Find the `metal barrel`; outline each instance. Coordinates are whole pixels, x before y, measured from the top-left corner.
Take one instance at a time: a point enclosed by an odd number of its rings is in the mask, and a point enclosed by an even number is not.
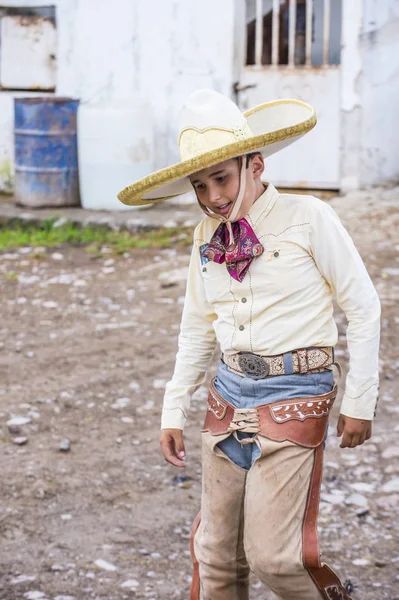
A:
[[[15,175],[15,198],[17,204],[34,207],[55,206],[70,206],[79,204],[79,191],[76,124],[79,100],[67,98],[38,97],[14,98]]]

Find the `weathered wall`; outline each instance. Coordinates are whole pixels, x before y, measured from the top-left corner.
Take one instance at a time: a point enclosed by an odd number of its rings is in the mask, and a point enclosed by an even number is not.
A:
[[[344,19],[343,23],[342,44],[341,111],[342,111],[341,186],[344,191],[372,185],[399,182],[399,139],[397,133],[397,124],[399,117],[399,0],[353,0],[343,3]]]
[[[362,100],[362,110],[363,114],[361,132],[362,145],[360,159],[360,186],[399,181],[399,137],[398,133],[399,111],[399,0],[364,0],[363,30],[361,40],[361,46],[363,61]]]
[[[211,87],[229,95],[238,72],[236,57],[242,55],[235,39],[235,15],[245,0],[202,0],[198,2],[183,0],[115,0],[112,4],[107,0],[54,0],[57,10],[57,94],[78,97],[84,102],[110,102],[141,97],[152,107],[155,144],[154,166],[160,168],[178,159],[177,143],[178,117],[182,102],[193,91],[201,87]],[[399,180],[399,142],[396,125],[399,114],[399,0],[352,0],[343,4],[341,106],[342,119],[341,180],[343,189],[351,189],[366,185]],[[0,91],[0,190],[9,189],[12,179],[12,100],[15,94]],[[27,6],[44,4],[39,0],[2,0],[2,6]]]
[[[177,146],[178,116],[182,103],[189,93],[200,87],[211,87],[227,94],[231,94],[234,41],[234,0],[218,0],[217,9],[214,1],[188,2],[184,0],[154,0],[147,2],[140,0],[79,0],[54,0],[57,10],[57,94],[81,98],[82,102],[110,102],[140,97],[153,107],[155,146],[154,165],[159,168],[175,161],[178,156]],[[9,188],[12,157],[12,93],[0,92],[0,101],[2,133],[0,140],[0,189],[6,187],[2,182],[2,169],[6,174],[3,180]],[[1,5],[17,6],[42,5],[38,0],[5,0]]]

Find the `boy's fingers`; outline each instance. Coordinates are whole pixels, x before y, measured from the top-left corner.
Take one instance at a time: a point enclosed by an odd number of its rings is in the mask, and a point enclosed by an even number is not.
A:
[[[342,448],[352,447],[351,446],[352,436],[345,431],[344,430],[340,446]]]
[[[342,415],[340,415],[338,420],[337,427],[337,437],[339,437],[342,435],[344,428],[344,419]]]
[[[165,439],[161,439],[161,449],[164,457],[166,461],[175,466],[180,467],[184,467],[185,465],[182,459],[181,461],[182,456],[177,454],[178,452],[176,447],[177,445],[174,438],[172,436]]]
[[[183,457],[185,456],[185,448],[182,434],[178,434],[174,439],[175,443],[176,453],[178,456]]]

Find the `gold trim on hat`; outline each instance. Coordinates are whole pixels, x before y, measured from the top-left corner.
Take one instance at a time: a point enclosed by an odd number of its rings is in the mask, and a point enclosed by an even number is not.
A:
[[[307,133],[316,125],[317,119],[314,111],[309,118],[299,124],[258,135],[239,141],[234,142],[199,155],[155,172],[126,187],[118,194],[118,198],[122,203],[132,206],[142,206],[159,202],[180,196],[183,192],[157,198],[142,199],[144,195],[174,181],[185,178],[196,172],[238,156],[257,151],[261,152],[264,148],[291,138],[299,137]],[[294,104],[306,107],[313,111],[312,107],[303,102],[295,100],[277,100],[259,105],[243,113],[245,118],[267,107],[283,104]]]

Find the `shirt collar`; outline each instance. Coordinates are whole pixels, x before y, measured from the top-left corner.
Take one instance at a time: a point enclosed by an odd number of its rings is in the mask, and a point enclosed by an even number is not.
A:
[[[261,182],[268,186],[263,193],[253,204],[245,217],[251,225],[253,229],[258,226],[265,217],[270,213],[277,201],[279,197],[279,193],[274,186],[270,183],[266,182]]]

